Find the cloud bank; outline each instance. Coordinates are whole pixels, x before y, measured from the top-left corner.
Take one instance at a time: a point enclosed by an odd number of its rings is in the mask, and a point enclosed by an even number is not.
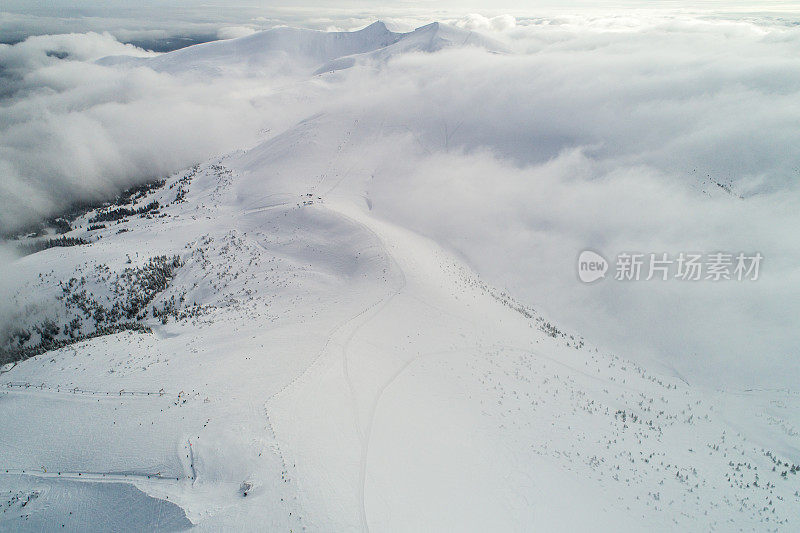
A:
[[[379,149],[369,195],[376,212],[444,243],[467,258],[480,273],[601,346],[640,360],[653,358],[694,384],[725,387],[793,386],[798,331],[793,324],[800,311],[800,243],[794,234],[800,225],[797,152],[800,91],[796,53],[800,35],[794,27],[736,21],[671,18],[639,21],[571,20],[558,27],[516,27],[511,42],[527,52],[501,57],[476,50],[449,50],[433,56],[416,55],[397,58],[379,75],[350,71],[350,82],[370,95],[367,113],[408,132]],[[612,261],[618,253],[759,252],[766,256],[761,278],[754,282],[603,282],[588,287],[577,281],[576,258],[586,248],[600,251]],[[364,99],[345,104],[363,110]]]
[[[259,130],[273,126],[302,109],[288,109],[273,103],[260,107],[260,95],[270,94],[272,85],[281,80],[213,79],[189,79],[156,72],[149,68],[114,68],[94,63],[99,57],[123,55],[143,57],[154,55],[118,42],[108,34],[90,33],[32,37],[14,46],[0,45],[0,79],[4,88],[0,118],[0,230],[7,234],[47,216],[57,214],[73,203],[103,199],[131,185],[168,173],[251,142]]]
[[[13,229],[64,208],[70,202],[99,198],[132,184],[258,140],[258,131],[275,133],[316,112],[355,114],[384,129],[353,163],[372,170],[375,177],[367,186],[376,213],[430,236],[461,254],[492,283],[508,288],[558,322],[630,358],[654,357],[691,381],[724,386],[791,385],[798,333],[794,324],[800,313],[800,245],[793,233],[798,226],[800,129],[800,29],[788,19],[645,15],[617,17],[581,15],[544,18],[472,15],[450,20],[459,27],[487,32],[517,51],[505,56],[471,48],[398,56],[380,64],[358,66],[329,77],[302,79],[228,70],[224,76],[171,75],[142,66],[95,64],[104,55],[148,55],[100,34],[48,36],[0,49],[5,92],[0,114],[0,228]],[[753,283],[603,282],[587,287],[577,281],[575,262],[581,249],[596,249],[610,259],[620,252],[759,251],[766,257],[761,278]],[[218,34],[228,38],[250,30],[240,27]]]

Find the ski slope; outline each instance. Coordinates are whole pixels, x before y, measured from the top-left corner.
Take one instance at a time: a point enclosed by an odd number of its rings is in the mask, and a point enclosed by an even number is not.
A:
[[[431,239],[391,221],[389,199],[372,197],[392,153],[366,156],[381,140],[390,142],[402,125],[349,108],[311,117],[256,144],[178,172],[134,201],[134,208],[158,201],[158,214],[132,215],[90,230],[96,209],[81,216],[67,235],[89,239],[92,244],[49,249],[17,259],[19,307],[30,308],[32,322],[58,310],[58,323],[84,315],[58,301],[62,280],[84,278],[83,288],[102,302],[120,298],[109,283],[116,273],[145,265],[152,256],[179,256],[182,262],[166,288],[147,304],[142,321],[151,331],[124,331],[82,340],[20,362],[0,375],[0,509],[0,531],[91,530],[399,531],[554,531],[797,530],[800,505],[800,397],[795,391],[732,391],[704,389],[597,349],[577,332],[563,331],[527,304],[482,279],[464,260]],[[221,69],[233,58],[261,62],[257,51],[306,57],[307,74],[345,57],[435,50],[466,35],[438,24],[397,35],[378,23],[351,35],[280,29],[234,40],[195,46],[153,59],[154,68]],[[163,321],[148,310],[165,308],[173,297],[184,311]]]

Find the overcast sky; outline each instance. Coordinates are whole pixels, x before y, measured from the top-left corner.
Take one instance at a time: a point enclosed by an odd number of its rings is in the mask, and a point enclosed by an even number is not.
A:
[[[120,0],[103,1],[47,0],[7,0],[0,8],[0,42],[15,42],[29,35],[72,32],[109,31],[123,41],[142,41],[162,39],[177,35],[198,37],[202,40],[213,38],[220,27],[228,25],[246,25],[257,30],[283,24],[321,29],[335,28],[349,30],[379,18],[394,22],[403,28],[435,20],[458,18],[470,13],[492,16],[508,14],[521,18],[572,12],[629,13],[633,10],[678,10],[697,13],[752,12],[756,13],[773,12],[791,13],[800,10],[800,1],[776,1],[698,0],[694,2],[634,0],[510,0],[491,2],[485,0],[443,1],[414,0],[389,2],[355,1],[344,2],[321,0],[288,2],[283,5],[263,0],[224,1],[208,2],[201,0],[147,0],[133,3]]]

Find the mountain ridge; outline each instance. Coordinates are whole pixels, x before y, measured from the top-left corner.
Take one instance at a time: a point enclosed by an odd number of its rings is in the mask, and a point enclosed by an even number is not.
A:
[[[509,53],[508,49],[497,41],[479,33],[436,22],[425,25],[408,32],[393,32],[380,20],[358,30],[343,32],[330,32],[300,28],[282,27],[273,28],[242,37],[199,44],[150,58],[137,58],[122,56],[112,56],[99,59],[98,64],[115,65],[146,66],[158,71],[177,73],[201,69],[204,74],[220,74],[234,66],[262,69],[280,69],[283,64],[295,62],[302,70],[318,73],[352,67],[357,61],[385,61],[396,55],[412,52],[433,53],[450,47],[477,46],[494,53]]]

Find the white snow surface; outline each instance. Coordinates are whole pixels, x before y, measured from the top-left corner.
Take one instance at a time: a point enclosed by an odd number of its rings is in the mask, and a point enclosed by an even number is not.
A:
[[[800,460],[800,395],[790,390],[707,390],[599,350],[574,332],[563,332],[514,297],[484,282],[466,263],[434,241],[387,220],[369,194],[380,170],[358,161],[373,139],[387,133],[379,117],[364,117],[354,110],[315,116],[254,146],[213,159],[169,177],[164,185],[136,202],[160,201],[160,217],[134,216],[90,233],[86,214],[69,236],[103,236],[89,245],[50,249],[18,259],[21,298],[55,302],[59,280],[92,275],[101,264],[114,273],[158,255],[180,255],[184,263],[156,305],[179,293],[203,311],[165,324],[148,318],[152,333],[124,332],[90,339],[25,360],[0,373],[0,530],[176,530],[191,527],[212,531],[555,531],[798,530],[800,477],[792,466]],[[401,35],[378,23],[349,35],[282,28],[232,40],[199,45],[144,61],[164,70],[225,69],[232,61],[269,69],[287,57],[310,73],[338,69],[369,54],[378,59],[410,51],[432,52],[448,44],[487,44],[475,34],[435,24]],[[173,202],[181,185],[187,190],[184,202]]]

